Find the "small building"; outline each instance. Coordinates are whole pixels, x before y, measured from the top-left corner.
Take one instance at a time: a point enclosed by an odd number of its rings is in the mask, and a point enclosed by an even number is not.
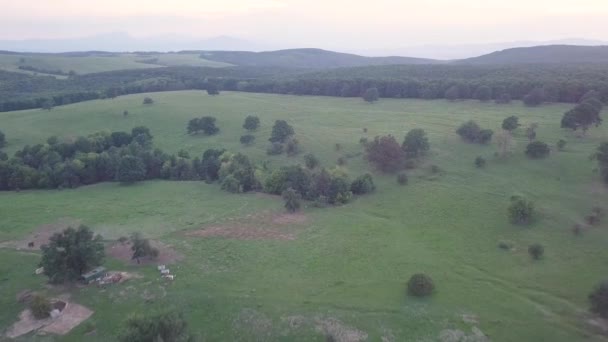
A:
[[[89,284],[103,278],[107,275],[107,271],[105,267],[100,266],[82,275],[80,279],[83,283],[88,284]]]

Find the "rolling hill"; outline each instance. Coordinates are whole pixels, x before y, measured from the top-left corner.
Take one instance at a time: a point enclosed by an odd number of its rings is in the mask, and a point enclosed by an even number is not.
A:
[[[564,45],[551,45],[549,46],[540,46],[520,48],[513,48],[495,52],[477,57],[454,61],[455,63],[476,64],[554,64],[560,63],[567,64],[591,64],[608,63],[608,46],[586,46]]]
[[[244,66],[281,67],[296,68],[329,68],[400,64],[425,64],[438,63],[439,61],[428,59],[392,56],[390,57],[366,57],[357,55],[310,48],[304,49],[293,49],[262,52],[230,51],[206,51],[202,52],[201,57],[207,60],[221,62],[235,65]]]

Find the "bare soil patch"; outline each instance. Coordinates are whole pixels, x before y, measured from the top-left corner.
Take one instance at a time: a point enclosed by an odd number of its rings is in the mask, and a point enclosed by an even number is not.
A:
[[[242,226],[230,226],[226,225],[224,226],[213,226],[199,230],[189,232],[185,235],[192,237],[218,237],[242,240],[295,240],[295,236],[293,233],[283,232],[277,229],[267,228],[261,228]]]
[[[243,341],[267,341],[272,340],[272,321],[262,313],[252,309],[244,308],[233,321],[233,327],[238,333],[244,337]]]
[[[54,223],[41,225],[32,233],[26,237],[20,240],[7,241],[0,243],[0,247],[14,248],[18,250],[33,250],[31,251],[39,250],[41,246],[48,243],[52,235],[62,231],[70,227],[76,228],[81,224],[80,220],[66,217],[60,219]]]
[[[367,340],[368,336],[367,333],[352,327],[346,325],[340,321],[334,318],[326,318],[324,319],[316,319],[315,323],[317,331],[324,333],[327,336],[331,336],[334,341],[341,342],[358,342]]]
[[[291,214],[283,213],[285,214],[281,214],[275,215],[272,219],[272,223],[281,225],[298,224],[302,224],[306,222],[307,218],[304,214],[300,213],[295,213]]]
[[[158,257],[154,258],[148,257],[140,258],[140,264],[142,265],[159,264],[157,265],[166,264],[172,264],[182,259],[183,255],[174,250],[171,245],[168,245],[158,241],[151,240],[150,242],[153,248],[158,249],[159,253]],[[111,257],[132,264],[137,264],[137,260],[132,260],[133,251],[131,249],[131,243],[129,242],[124,243],[118,242],[106,247],[106,254]]]
[[[83,306],[70,302],[71,303],[58,302],[63,304],[63,309],[60,315],[55,318],[50,317],[45,319],[39,320],[35,319],[29,309],[23,310],[19,316],[19,321],[13,324],[6,332],[6,336],[10,338],[15,338],[37,330],[60,335],[64,335],[68,333],[74,328],[91,316],[94,312]]]

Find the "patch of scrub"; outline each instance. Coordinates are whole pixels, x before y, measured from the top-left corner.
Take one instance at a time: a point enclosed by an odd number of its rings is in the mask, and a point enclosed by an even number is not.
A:
[[[159,255],[155,258],[147,257],[140,258],[140,264],[144,265],[157,264],[172,264],[182,259],[183,255],[179,253],[171,246],[155,240],[151,240],[150,242],[153,248],[155,248],[159,251]],[[106,255],[113,258],[132,264],[137,264],[136,260],[132,259],[133,252],[131,248],[132,246],[130,242],[121,243],[120,241],[116,243],[106,247]]]

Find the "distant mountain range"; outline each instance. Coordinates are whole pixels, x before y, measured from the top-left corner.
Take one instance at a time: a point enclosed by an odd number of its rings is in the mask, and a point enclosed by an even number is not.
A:
[[[456,63],[477,64],[538,64],[575,63],[579,64],[590,63],[608,63],[608,46],[583,46],[561,45],[552,45],[550,46],[540,46],[521,48],[515,48],[494,52],[477,57],[456,61]]]

